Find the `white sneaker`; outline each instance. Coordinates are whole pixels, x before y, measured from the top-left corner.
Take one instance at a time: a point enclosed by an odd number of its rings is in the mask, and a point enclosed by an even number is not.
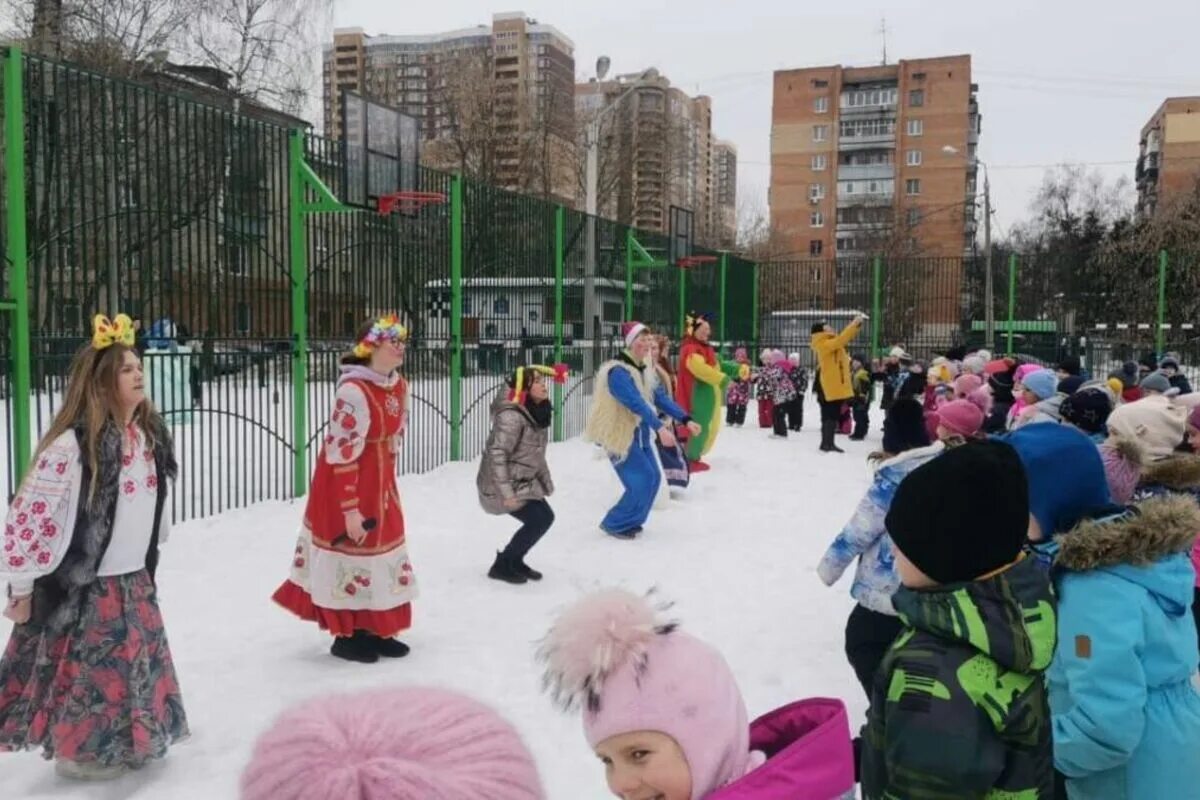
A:
[[[103,766],[95,763],[83,763],[60,759],[56,759],[55,764],[56,773],[61,777],[82,781],[107,781],[117,779],[129,771],[125,765]]]

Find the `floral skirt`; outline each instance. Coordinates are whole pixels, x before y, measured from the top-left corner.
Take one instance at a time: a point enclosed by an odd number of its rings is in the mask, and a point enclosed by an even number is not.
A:
[[[188,724],[152,581],[145,570],[125,575],[99,578],[89,587],[78,621],[67,632],[55,635],[32,623],[15,627],[0,664],[0,752],[43,747],[43,756],[105,767],[123,765],[134,769],[165,755],[169,746],[188,736]]]

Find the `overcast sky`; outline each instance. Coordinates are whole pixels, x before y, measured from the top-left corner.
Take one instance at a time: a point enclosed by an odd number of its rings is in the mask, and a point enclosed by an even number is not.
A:
[[[335,25],[364,27],[370,34],[419,34],[490,23],[492,12],[519,10],[562,31],[574,41],[577,78],[590,77],[597,55],[609,55],[614,75],[655,66],[678,87],[713,97],[714,132],[739,147],[739,197],[757,198],[765,210],[768,176],[772,72],[777,69],[834,64],[857,66],[879,63],[882,57],[881,19],[886,17],[888,60],[971,53],[984,125],[979,154],[990,167],[996,218],[1001,230],[1024,216],[1047,165],[1063,162],[1093,162],[1109,176],[1133,175],[1140,129],[1166,96],[1200,95],[1200,0],[1062,0],[983,2],[978,0],[845,3],[840,11],[791,0],[601,0],[595,2],[531,0],[513,6],[480,0],[419,1],[336,0]]]

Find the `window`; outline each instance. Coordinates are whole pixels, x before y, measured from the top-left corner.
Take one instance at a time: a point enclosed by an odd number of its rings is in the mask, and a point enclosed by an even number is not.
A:
[[[242,334],[249,334],[251,331],[251,314],[249,304],[242,302],[235,303],[234,316],[234,324],[235,332]]]
[[[810,240],[809,247],[809,252],[810,256],[818,256],[822,254],[823,246],[823,240]],[[814,271],[814,280],[819,282],[819,270]]]
[[[909,136],[923,136],[923,120],[919,119],[911,119],[907,121],[906,132]]]
[[[813,283],[821,283],[821,267],[813,267],[812,272],[812,279],[811,279]],[[820,244],[819,242],[816,244]]]
[[[827,113],[829,109],[829,100],[828,96],[819,96],[814,99],[813,107],[814,113]]]
[[[810,200],[816,201],[824,198],[825,194],[825,188],[823,184],[811,184],[809,188],[809,194]]]
[[[895,121],[891,119],[852,119],[840,121],[840,135],[844,138],[853,138],[875,136],[887,136],[894,135],[895,129]]]
[[[811,161],[811,169],[814,171],[824,171],[827,167],[827,155],[823,154],[817,154],[812,156]]]
[[[923,89],[909,90],[909,107],[922,107],[924,104],[925,94]]]
[[[509,300],[505,297],[499,297],[493,301],[493,313],[498,316],[507,316],[509,313]]]
[[[812,86],[815,88],[827,88],[829,84],[827,80],[815,79],[812,82]]]
[[[824,221],[822,212],[818,211],[815,211],[810,213],[810,227],[819,228],[824,226]]]
[[[829,125],[813,125],[813,142],[823,142],[828,140],[829,132]]]
[[[912,196],[919,195],[921,192],[921,184],[920,179],[908,179],[906,182],[906,194]]]
[[[921,223],[921,212],[919,208],[908,208],[906,214],[907,227],[915,227]]]
[[[622,302],[604,301],[602,312],[604,322],[621,322],[624,318],[624,307]]]
[[[920,150],[908,150],[906,156],[906,162],[907,166],[920,166],[922,163],[922,154]]]

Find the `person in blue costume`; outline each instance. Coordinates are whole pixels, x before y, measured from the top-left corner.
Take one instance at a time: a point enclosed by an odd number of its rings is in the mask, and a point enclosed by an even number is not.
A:
[[[658,418],[658,411],[687,426],[692,435],[699,435],[700,427],[670,397],[660,385],[652,390],[644,375],[646,357],[650,348],[650,330],[640,322],[628,322],[622,327],[626,349],[616,358],[602,365],[596,376],[592,406],[585,433],[585,439],[601,446],[608,455],[624,488],[623,496],[607,513],[600,526],[606,533],[617,538],[632,539],[640,533],[649,515],[662,476],[654,452],[653,436],[657,436],[665,447],[675,446],[674,432]]]

